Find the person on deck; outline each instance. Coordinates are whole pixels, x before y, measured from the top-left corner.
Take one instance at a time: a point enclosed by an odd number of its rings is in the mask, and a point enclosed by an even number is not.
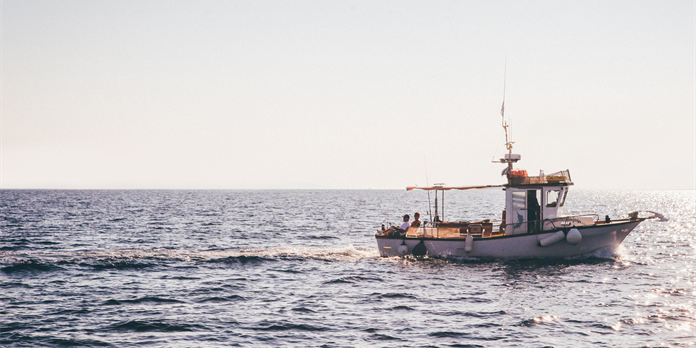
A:
[[[540,228],[540,206],[535,194],[531,194],[529,197],[528,208],[528,218],[529,222],[528,229],[528,233],[539,232]]]
[[[409,219],[410,221],[410,216],[407,214],[403,216],[403,222],[401,226],[399,227],[392,227],[388,230],[384,232],[384,235],[392,236],[399,235],[404,235],[407,231],[410,226]]]
[[[402,231],[398,231],[402,234],[406,232],[410,226],[409,219],[410,221],[410,216],[407,214],[403,216],[403,221],[402,225],[398,228]]]
[[[420,219],[419,221],[420,215],[420,213],[419,212],[415,212],[414,215],[414,220],[415,221],[411,222],[410,227],[419,227],[421,223]]]

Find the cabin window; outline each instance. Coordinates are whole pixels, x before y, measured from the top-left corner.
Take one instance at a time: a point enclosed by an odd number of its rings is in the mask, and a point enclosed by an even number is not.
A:
[[[516,192],[512,192],[512,203],[513,209],[525,209],[526,207],[526,192],[522,191],[518,191]]]
[[[546,203],[546,207],[556,207],[558,204],[558,200],[560,196],[561,191],[559,190],[551,190],[547,191]]]
[[[563,191],[563,195],[559,205],[560,206],[562,207],[563,206],[566,199],[566,198],[568,191],[567,189]]]

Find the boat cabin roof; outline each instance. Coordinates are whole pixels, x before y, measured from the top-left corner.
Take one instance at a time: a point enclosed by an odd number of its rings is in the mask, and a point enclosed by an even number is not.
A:
[[[525,170],[523,175],[512,175],[508,176],[508,184],[504,187],[518,187],[541,186],[568,186],[573,185],[570,175],[569,170],[561,171],[546,175],[544,175],[542,171],[539,176],[527,176]]]
[[[570,175],[569,170],[564,170],[547,175],[544,175],[542,171],[539,176],[527,176],[526,171],[513,171],[514,174],[508,175],[508,183],[499,185],[486,185],[464,186],[446,186],[443,184],[435,184],[431,186],[419,187],[421,186],[409,186],[406,188],[408,192],[415,189],[430,191],[431,190],[440,190],[444,191],[453,190],[462,190],[481,189],[497,187],[529,187],[533,186],[537,187],[542,186],[568,186],[573,185]]]

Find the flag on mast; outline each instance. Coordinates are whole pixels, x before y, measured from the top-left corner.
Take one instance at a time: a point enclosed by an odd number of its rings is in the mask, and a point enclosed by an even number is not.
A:
[[[501,116],[505,117],[504,116],[504,101],[503,101],[501,109]]]

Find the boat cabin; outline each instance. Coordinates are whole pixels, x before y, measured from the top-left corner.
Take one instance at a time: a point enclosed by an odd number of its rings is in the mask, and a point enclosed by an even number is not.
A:
[[[506,208],[503,214],[504,225],[501,226],[507,235],[526,233],[533,233],[567,226],[561,226],[564,222],[555,223],[563,214],[563,209],[569,186],[573,184],[568,170],[557,172],[546,176],[542,170],[538,176],[528,176],[526,170],[514,169],[508,176],[508,183],[505,187],[506,195]],[[561,220],[567,220],[564,216]]]

